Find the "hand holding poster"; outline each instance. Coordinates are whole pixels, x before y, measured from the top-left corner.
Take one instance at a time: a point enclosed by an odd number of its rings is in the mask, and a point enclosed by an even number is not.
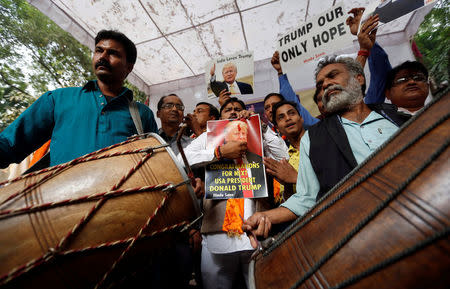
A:
[[[206,167],[205,178],[205,194],[207,199],[249,198],[259,198],[268,196],[266,181],[265,169],[263,163],[262,136],[259,115],[255,115],[247,119],[224,120],[214,121],[208,121],[207,126],[207,148],[214,148],[222,144],[222,151],[226,150],[225,146],[231,147],[246,144],[248,150],[243,154],[238,156],[238,158],[230,159],[225,158]]]
[[[235,96],[245,94],[253,94],[253,85],[254,69],[253,56],[252,52],[243,52],[221,57],[207,63],[205,69],[205,78],[207,85],[209,98],[219,97],[220,93],[225,90],[230,96]]]
[[[310,20],[298,28],[280,38],[277,43],[282,69],[286,72],[313,60],[321,58],[351,44],[353,37],[346,23],[347,14],[342,3],[337,4],[327,11]]]

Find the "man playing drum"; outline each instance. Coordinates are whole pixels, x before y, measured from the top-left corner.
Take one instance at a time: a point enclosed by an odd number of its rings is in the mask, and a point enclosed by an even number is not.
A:
[[[125,140],[130,136],[137,133],[130,111],[133,98],[133,92],[123,86],[124,80],[132,70],[136,61],[137,51],[134,43],[123,34],[117,31],[101,30],[95,38],[95,49],[92,60],[93,69],[98,79],[90,81],[82,87],[73,87],[54,90],[45,93],[0,134],[0,168],[4,168],[11,163],[19,162],[36,149],[51,138],[50,151],[50,165],[55,165],[66,162],[86,154]],[[135,110],[141,119],[143,132],[157,132],[157,127],[153,113],[148,107],[136,102]]]
[[[278,208],[263,212],[257,212],[244,222],[243,229],[247,231],[254,231],[255,235],[267,237],[272,224],[291,221],[307,212],[321,197],[384,142],[405,122],[406,118],[398,114],[395,106],[386,104],[372,105],[366,105],[363,100],[364,96],[362,87],[365,83],[364,71],[360,64],[351,58],[337,57],[333,56],[322,59],[317,66],[315,74],[317,94],[322,98],[325,109],[328,113],[325,119],[306,131],[300,142],[300,158],[296,189],[296,193]],[[256,247],[256,240],[251,237],[252,245]]]

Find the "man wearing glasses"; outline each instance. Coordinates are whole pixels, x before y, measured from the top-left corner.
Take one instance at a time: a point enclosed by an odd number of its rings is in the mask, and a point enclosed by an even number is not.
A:
[[[429,93],[428,71],[421,62],[413,61],[407,61],[392,69],[387,75],[386,88],[385,94],[388,99],[400,109],[398,110],[410,114],[414,114],[422,108]]]
[[[169,144],[176,156],[179,152],[176,142],[180,125],[183,121],[184,115],[184,107],[183,103],[179,97],[175,94],[169,94],[169,95],[161,97],[157,105],[157,116],[161,121],[161,127],[157,133]],[[185,135],[183,135],[181,139],[181,143],[184,148],[189,145],[192,139]]]

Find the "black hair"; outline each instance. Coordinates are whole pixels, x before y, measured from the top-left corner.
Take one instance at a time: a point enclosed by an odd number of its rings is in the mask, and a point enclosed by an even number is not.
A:
[[[236,102],[240,104],[243,110],[247,109],[246,108],[246,107],[243,101],[242,101],[235,97],[232,97],[230,98],[221,106],[220,111],[220,116],[222,112],[225,107],[230,103],[234,103]]]
[[[123,45],[124,49],[125,49],[127,62],[130,63],[135,64],[137,56],[137,50],[135,44],[126,36],[122,33],[117,31],[111,30],[102,30],[100,31],[99,31],[95,38],[95,45],[97,45],[101,40],[110,39],[117,41]]]
[[[284,101],[286,99],[283,97],[284,96],[278,93],[269,93],[264,99],[263,103],[265,103],[270,97],[275,96],[279,97],[282,100],[280,101]]]
[[[314,96],[313,94],[313,99],[317,106],[318,102],[318,97],[317,99],[319,91],[318,89],[315,89]]]
[[[405,69],[409,70],[413,70],[422,72],[428,79],[428,71],[425,66],[421,63],[417,61],[406,61],[401,64],[395,67],[388,72],[386,76],[386,89],[388,89],[392,88],[394,80],[396,76],[401,70],[405,70]]]
[[[285,105],[289,105],[293,106],[299,115],[300,115],[300,113],[295,102],[293,102],[284,100],[282,101],[277,103],[273,106],[272,111],[272,122],[276,127],[277,125],[276,116],[276,112],[281,106]]]
[[[209,103],[205,102],[200,102],[196,104],[196,106],[203,105],[207,105],[209,108],[209,116],[213,116],[215,120],[218,120],[220,117],[219,110],[213,105]]]
[[[176,94],[167,94],[169,95],[162,96],[158,102],[157,106],[157,110],[160,111],[162,107],[162,106],[164,103],[164,99],[169,96],[175,96],[179,98]]]

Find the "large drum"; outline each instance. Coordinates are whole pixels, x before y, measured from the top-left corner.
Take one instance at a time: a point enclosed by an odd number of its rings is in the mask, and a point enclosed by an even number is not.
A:
[[[448,148],[450,127],[450,95],[447,94],[417,116],[375,153],[353,171],[338,184],[308,212],[297,220],[276,238],[272,246],[262,251],[251,264],[251,284],[257,288],[409,288],[450,288],[450,244],[449,240],[450,220],[450,152]]]
[[[179,166],[173,153],[158,135],[151,134],[134,138],[79,158],[73,161],[31,174],[0,185],[0,285],[13,288],[107,288],[113,283],[148,263],[149,256],[170,243],[173,232],[177,232],[199,216],[200,212],[196,198],[183,168]]]

